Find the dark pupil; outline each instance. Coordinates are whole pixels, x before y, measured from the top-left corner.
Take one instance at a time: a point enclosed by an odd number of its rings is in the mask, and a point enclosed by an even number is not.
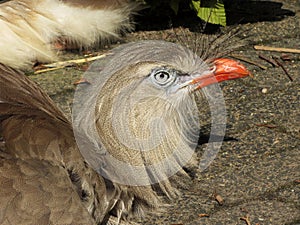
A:
[[[160,76],[160,78],[164,78],[165,74],[161,73]]]
[[[161,79],[168,79],[169,77],[168,73],[162,72],[160,72],[158,78]]]

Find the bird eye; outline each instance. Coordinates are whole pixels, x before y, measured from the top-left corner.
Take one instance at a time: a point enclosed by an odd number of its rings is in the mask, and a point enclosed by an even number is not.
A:
[[[151,75],[152,81],[161,86],[167,86],[173,82],[175,78],[175,73],[166,69],[162,69],[158,70],[152,71]]]
[[[157,82],[161,84],[165,84],[170,78],[170,74],[164,71],[160,71],[162,72],[157,72],[154,76],[154,77],[157,81]]]

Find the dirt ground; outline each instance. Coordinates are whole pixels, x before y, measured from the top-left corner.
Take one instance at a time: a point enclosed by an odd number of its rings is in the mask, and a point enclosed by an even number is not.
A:
[[[196,224],[229,225],[267,225],[271,224],[278,225],[300,225],[300,134],[299,126],[300,122],[299,108],[300,54],[286,53],[289,60],[281,61],[294,81],[291,81],[281,67],[274,67],[269,63],[259,58],[257,54],[279,57],[283,54],[278,52],[260,51],[253,49],[254,44],[279,47],[300,49],[300,0],[287,0],[282,2],[284,6],[278,11],[278,18],[270,11],[272,18],[262,17],[257,21],[253,20],[251,24],[245,23],[240,25],[241,29],[248,30],[246,34],[249,35],[250,44],[237,53],[246,57],[266,67],[262,69],[256,65],[244,63],[254,75],[254,79],[247,78],[221,84],[225,98],[227,110],[227,127],[225,139],[221,149],[213,163],[203,172],[196,171],[191,187],[182,191],[182,195],[173,201],[165,212],[158,215],[150,215],[142,220],[136,221],[142,224],[177,224],[192,225]],[[84,67],[70,67],[65,69],[29,76],[39,83],[68,115],[70,115],[74,89],[73,83],[81,77],[84,72]],[[175,31],[168,29],[144,31],[139,27],[139,31],[130,34],[125,37],[125,42],[143,39],[167,39],[169,33]],[[63,58],[80,58],[83,54],[65,54]],[[222,205],[218,203],[215,198],[216,194],[223,199]],[[198,148],[199,153],[206,146],[205,142],[200,144]],[[106,52],[111,46],[97,52]],[[248,216],[249,222],[241,219]],[[192,38],[193,34],[186,32]]]

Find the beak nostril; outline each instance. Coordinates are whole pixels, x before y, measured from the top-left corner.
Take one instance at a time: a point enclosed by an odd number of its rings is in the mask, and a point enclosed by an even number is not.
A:
[[[211,73],[214,73],[215,72],[217,68],[216,65],[213,65],[213,66],[210,70]]]

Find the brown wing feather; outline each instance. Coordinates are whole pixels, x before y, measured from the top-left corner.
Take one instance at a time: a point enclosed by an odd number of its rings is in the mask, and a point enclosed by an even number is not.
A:
[[[0,109],[0,116],[15,115],[34,115],[43,117],[47,118],[51,117],[52,119],[59,120],[67,124],[69,123],[66,118],[63,114],[57,107],[46,93],[41,90],[38,85],[27,78],[24,74],[19,71],[6,66],[0,64],[0,77],[1,75],[0,84],[0,102],[1,100]]]
[[[77,147],[70,122],[66,118],[47,95],[32,81],[23,74],[11,68],[0,65],[0,130],[6,146],[1,151],[0,164],[0,224],[90,224],[101,221],[110,209],[112,205],[99,203],[100,201],[109,202],[106,198],[106,187],[102,178],[85,163]],[[10,190],[9,196],[5,190]]]
[[[61,167],[52,165],[49,161],[33,160],[22,160],[0,155],[0,197],[1,201],[0,208],[0,224],[20,224],[24,225],[35,224],[43,225],[52,224],[60,225],[65,224],[95,224],[95,222],[82,204],[78,204],[80,199],[76,191],[72,186],[72,184],[68,178],[68,174]]]

